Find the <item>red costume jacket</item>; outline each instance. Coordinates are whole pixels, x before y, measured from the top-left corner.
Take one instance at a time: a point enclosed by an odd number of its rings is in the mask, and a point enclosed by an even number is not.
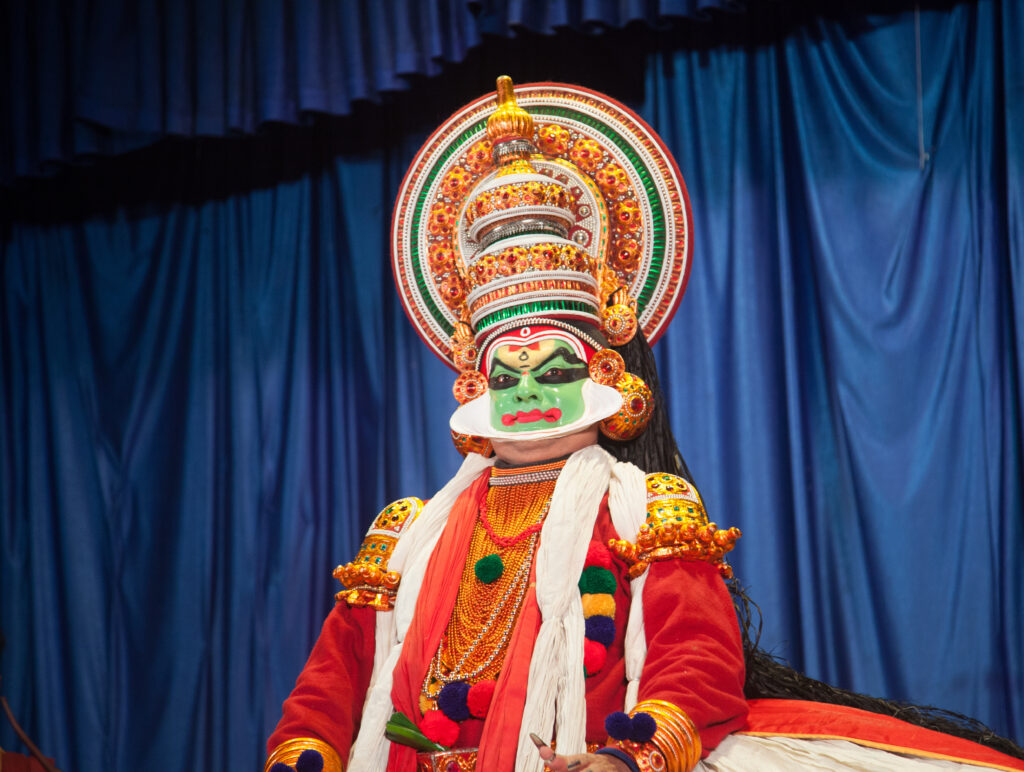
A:
[[[847,739],[868,747],[960,761],[1003,770],[1024,770],[1024,763],[981,745],[911,725],[896,719],[854,709],[795,700],[754,700],[749,703],[743,698],[744,662],[737,622],[730,595],[715,566],[708,562],[675,558],[650,564],[643,594],[643,613],[647,653],[639,688],[638,700],[664,700],[683,710],[696,725],[705,756],[731,732],[812,739]],[[314,738],[331,746],[344,761],[359,730],[362,707],[369,685],[374,661],[376,613],[372,606],[351,607],[342,599],[329,614],[319,638],[285,705],[282,718],[268,742],[268,753],[294,738]],[[605,716],[623,708],[626,686],[623,642],[632,598],[627,562],[613,558],[610,568],[615,577],[615,634],[602,667],[586,679],[586,740],[599,745],[606,741]],[[604,545],[621,536],[616,533],[604,500],[589,540]],[[408,772],[414,768],[413,751],[394,745],[387,769]],[[472,719],[461,724],[457,746],[476,746],[484,722]],[[474,483],[459,499],[472,511],[481,505],[487,486]],[[410,706],[410,718],[419,723],[418,695],[393,692],[394,702]],[[533,626],[520,632],[530,637],[540,627],[539,615],[524,614],[517,624]],[[394,689],[414,692],[426,673],[411,673],[404,688],[397,680]],[[435,560],[446,560],[443,537],[435,551]],[[514,710],[514,698],[502,706]],[[514,747],[518,737],[505,740]]]
[[[748,707],[743,696],[744,662],[738,626],[730,595],[715,566],[698,560],[675,559],[651,563],[644,591],[644,624],[648,651],[640,683],[639,700],[664,700],[683,710],[697,726],[705,754],[724,737],[743,726]],[[340,601],[329,615],[314,649],[284,707],[284,715],[268,742],[269,752],[293,737],[316,737],[329,744],[345,759],[357,733],[361,708],[369,683],[374,653],[375,611],[368,607],[352,608]],[[624,638],[632,595],[625,561],[613,559],[610,567],[615,576],[615,634],[602,669],[586,679],[587,743],[604,744],[607,736],[603,723],[608,714],[623,709],[626,688]],[[614,531],[605,499],[601,506],[591,540],[604,545],[621,536]],[[480,721],[469,720],[462,725],[458,745],[473,745],[480,736]],[[462,496],[476,495],[481,503],[487,487],[471,487]],[[539,620],[520,619],[518,624],[539,624]],[[408,768],[410,754],[399,768]],[[412,720],[422,719],[417,710]]]

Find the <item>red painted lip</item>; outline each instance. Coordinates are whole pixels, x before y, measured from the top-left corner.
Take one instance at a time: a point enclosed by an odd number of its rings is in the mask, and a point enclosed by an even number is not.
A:
[[[557,408],[552,408],[544,412],[537,409],[527,412],[518,411],[516,414],[504,414],[501,418],[502,424],[506,426],[510,426],[515,423],[530,423],[542,420],[552,423],[556,422],[562,417],[562,411]]]

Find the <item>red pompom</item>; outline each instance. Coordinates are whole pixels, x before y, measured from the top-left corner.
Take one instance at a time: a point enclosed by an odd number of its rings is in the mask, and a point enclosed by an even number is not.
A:
[[[605,545],[598,541],[591,541],[589,545],[585,561],[585,567],[594,566],[598,566],[610,570],[612,567],[612,557],[610,551]]]
[[[467,706],[471,715],[478,718],[485,718],[492,700],[496,685],[495,680],[485,680],[470,687],[467,698]]]
[[[450,719],[440,710],[431,710],[424,715],[419,727],[423,734],[433,741],[447,748],[452,747],[457,741],[459,734],[459,725]]]
[[[592,676],[601,670],[605,663],[607,655],[607,648],[596,641],[584,639],[584,668],[586,676]]]

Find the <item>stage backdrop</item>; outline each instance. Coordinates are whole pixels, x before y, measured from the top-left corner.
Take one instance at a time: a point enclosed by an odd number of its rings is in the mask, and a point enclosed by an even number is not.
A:
[[[432,494],[459,463],[447,438],[452,374],[420,344],[397,304],[387,262],[390,209],[405,167],[431,127],[506,71],[521,80],[549,77],[607,89],[654,124],[678,159],[692,198],[696,245],[690,286],[672,328],[656,348],[676,434],[714,520],[743,529],[733,566],[765,613],[764,644],[811,674],[859,690],[968,712],[1024,740],[1024,664],[1021,404],[1024,98],[1024,17],[1019,3],[983,2],[857,18],[712,20],[656,32],[648,27],[466,45],[463,60],[372,106],[354,102],[344,119],[265,113],[309,125],[264,127],[257,135],[168,142],[8,188],[2,195],[0,340],[0,622],[8,640],[2,660],[3,689],[26,729],[65,770],[256,770],[281,706],[333,600],[332,566],[352,558],[369,519],[392,498]],[[173,125],[129,123],[93,129],[119,141],[144,128],[162,137]],[[22,126],[23,137],[74,136],[79,117],[58,125]],[[29,153],[20,174],[43,171]],[[4,724],[0,746],[18,747]],[[66,144],[65,161],[87,160]],[[139,81],[135,106],[151,84]]]

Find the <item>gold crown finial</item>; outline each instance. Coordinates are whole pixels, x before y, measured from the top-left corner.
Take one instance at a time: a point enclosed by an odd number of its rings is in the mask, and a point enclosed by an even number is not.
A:
[[[496,143],[513,140],[524,140],[531,141],[533,134],[533,121],[531,116],[516,103],[512,79],[507,76],[500,76],[497,80],[497,96],[498,106],[496,110],[489,118],[487,124],[487,133],[492,142]]]
[[[497,95],[499,105],[503,105],[510,102],[514,102],[514,86],[511,78],[506,75],[498,76],[496,83]]]

